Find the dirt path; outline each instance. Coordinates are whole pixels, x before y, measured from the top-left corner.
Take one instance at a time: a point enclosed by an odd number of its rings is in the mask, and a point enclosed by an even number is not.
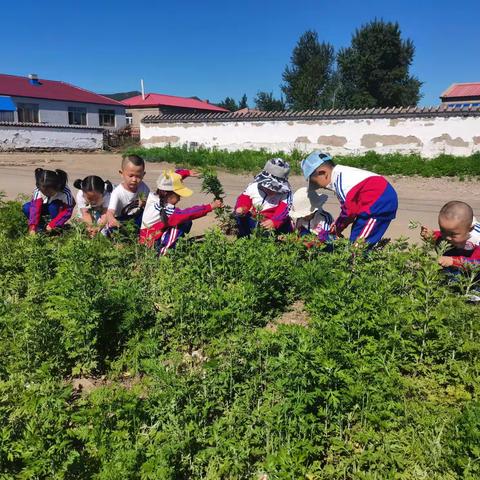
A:
[[[30,195],[34,187],[33,170],[38,166],[51,169],[62,168],[68,172],[71,184],[77,178],[82,178],[90,174],[96,174],[115,183],[119,182],[118,172],[121,159],[120,154],[102,153],[0,153],[0,191],[5,192],[8,198],[14,198],[20,194]],[[399,211],[396,219],[391,225],[387,233],[389,237],[412,236],[411,240],[416,242],[418,233],[408,229],[409,220],[415,220],[431,226],[436,226],[438,211],[446,201],[458,199],[463,200],[471,204],[478,217],[480,217],[480,182],[461,181],[450,179],[407,178],[409,177],[389,177],[399,195]],[[242,175],[220,172],[219,176],[227,193],[226,202],[233,205],[236,198],[250,181],[252,175]],[[181,206],[185,207],[210,200],[200,192],[201,179],[192,178],[186,181],[194,190],[196,195],[182,201]],[[146,183],[153,187],[156,178],[163,168],[172,168],[170,164],[148,163],[147,168]],[[193,233],[199,233],[212,224],[212,215],[194,222]],[[339,210],[337,201],[332,193],[328,192],[329,199],[325,206],[334,216]],[[294,190],[306,184],[302,176],[292,176],[290,180]]]

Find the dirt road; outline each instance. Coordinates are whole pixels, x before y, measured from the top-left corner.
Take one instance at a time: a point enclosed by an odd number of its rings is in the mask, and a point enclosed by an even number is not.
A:
[[[33,171],[37,167],[53,169],[60,168],[68,172],[71,185],[76,178],[82,178],[92,173],[119,184],[120,178],[118,173],[121,159],[120,154],[99,153],[0,153],[0,191],[5,192],[8,198],[14,198],[21,194],[30,195],[34,187]],[[478,217],[480,217],[480,182],[461,181],[450,179],[439,179],[396,177],[389,178],[399,195],[399,209],[397,218],[391,225],[387,233],[389,237],[411,236],[412,242],[418,239],[418,231],[408,230],[409,220],[415,220],[427,225],[436,226],[438,211],[446,201],[458,199],[471,204]],[[252,175],[242,175],[219,172],[219,176],[227,193],[226,202],[232,206],[238,196],[251,179]],[[211,200],[200,192],[201,179],[192,178],[187,180],[188,185],[196,192],[193,196],[182,201],[180,205],[185,207]],[[163,168],[173,168],[170,164],[148,163],[145,181],[150,187],[154,186],[156,178]],[[212,224],[213,215],[194,221],[193,233],[199,233]],[[337,201],[332,193],[328,192],[329,200],[324,207],[335,216],[339,210]],[[290,179],[293,189],[306,185],[303,177],[293,175]]]

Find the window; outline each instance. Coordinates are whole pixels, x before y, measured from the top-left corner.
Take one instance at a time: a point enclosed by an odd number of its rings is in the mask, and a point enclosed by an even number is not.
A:
[[[0,122],[14,122],[14,112],[12,111],[6,111],[0,110]]]
[[[37,104],[20,103],[17,105],[18,115],[18,121],[21,123],[39,123],[39,105]]]
[[[99,109],[99,125],[101,126],[114,127],[115,125],[115,111],[113,110]]]
[[[128,125],[132,125],[133,123],[132,113],[126,113],[126,124]]]
[[[72,125],[87,125],[87,121],[86,114],[87,111],[86,108],[78,107],[69,107],[68,110],[68,114],[69,124]]]

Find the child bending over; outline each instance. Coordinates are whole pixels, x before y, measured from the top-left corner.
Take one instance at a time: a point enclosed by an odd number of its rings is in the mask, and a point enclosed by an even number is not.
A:
[[[330,229],[330,233],[338,235],[350,224],[352,224],[350,241],[354,242],[362,239],[371,245],[380,241],[392,220],[396,217],[398,202],[397,194],[388,181],[383,177],[365,170],[335,164],[330,155],[319,151],[315,151],[302,161],[301,165],[305,179],[310,182],[310,186],[314,188],[324,188],[334,191],[340,203],[341,213]]]
[[[97,176],[93,175],[85,177],[83,180],[77,179],[73,184],[75,188],[79,189],[76,196],[78,212],[78,219],[86,224],[88,233],[93,236],[100,231],[107,223],[107,210],[110,200],[110,198],[113,187],[110,181],[105,181]]]
[[[54,171],[37,168],[35,171],[35,177],[36,187],[33,193],[31,201],[24,204],[22,209],[28,220],[28,229],[30,234],[33,235],[39,230],[43,230],[50,232],[56,229],[61,229],[71,217],[75,204],[71,191],[67,185],[68,177],[66,172],[58,169]]]
[[[239,233],[239,237],[248,236],[258,225],[256,217],[260,217],[259,222],[262,228],[280,233],[290,233],[292,229],[289,214],[292,193],[288,178],[291,165],[279,158],[275,158],[266,162],[264,169],[256,176],[254,180],[238,198],[235,207]]]
[[[464,202],[460,201],[450,201],[443,206],[439,213],[438,220],[440,230],[434,231],[424,226],[421,227],[421,237],[425,240],[433,240],[437,242],[445,240],[453,247],[437,260],[441,266],[446,267],[462,268],[470,264],[480,264],[480,239],[477,231],[471,206]]]
[[[123,181],[112,191],[107,211],[107,221],[109,227],[118,228],[124,221],[133,220],[139,228],[146,199],[150,191],[148,187],[143,181],[145,174],[145,164],[143,159],[136,155],[131,155],[123,158],[120,172]]]
[[[211,204],[199,205],[184,209],[180,209],[176,207],[181,198],[191,196],[193,192],[182,183],[183,178],[189,176],[191,172],[187,170],[176,170],[162,173],[157,180],[157,191],[149,194],[142,220],[139,242],[150,247],[155,247],[160,255],[165,255],[170,248],[174,248],[178,239],[190,231],[193,220],[204,216],[216,208],[222,208],[224,203],[220,200],[214,200]]]
[[[290,216],[294,223],[295,230],[302,236],[309,234],[314,234],[320,242],[326,242],[329,238],[329,232],[334,220],[330,213],[324,211],[322,207],[326,200],[326,195],[319,195],[313,190],[309,190],[304,186],[295,192],[293,196],[293,201],[292,208],[290,212]]]

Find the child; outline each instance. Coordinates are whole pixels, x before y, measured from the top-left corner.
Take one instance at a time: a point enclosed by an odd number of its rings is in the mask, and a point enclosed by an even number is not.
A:
[[[322,207],[328,197],[325,195],[319,195],[314,191],[303,187],[294,192],[292,208],[290,215],[294,223],[294,229],[299,232],[300,236],[304,236],[308,234],[314,234],[320,242],[326,242],[329,238],[329,234],[330,228],[333,223],[333,218],[328,212],[324,211]]]
[[[238,198],[235,207],[239,232],[238,236],[242,237],[250,235],[253,229],[258,226],[255,216],[260,215],[260,224],[263,228],[280,233],[290,233],[292,229],[288,214],[291,206],[291,188],[287,180],[291,166],[279,157],[267,161],[263,170],[256,176],[254,180]]]
[[[110,198],[113,187],[110,181],[105,181],[98,176],[92,175],[84,178],[83,180],[79,179],[75,180],[74,184],[75,188],[79,189],[76,196],[79,220],[86,223],[89,234],[93,236],[107,224],[107,210],[110,200]]]
[[[113,190],[111,194],[107,212],[107,217],[108,227],[120,228],[120,223],[133,219],[138,227],[140,225],[146,197],[149,193],[149,188],[143,181],[145,174],[145,164],[142,158],[136,155],[131,155],[123,158],[120,173],[122,177],[122,182]]]
[[[341,204],[341,213],[332,226],[329,232],[338,235],[351,223],[353,223],[349,241],[354,242],[362,239],[371,245],[380,241],[392,220],[395,218],[398,206],[397,194],[388,181],[383,177],[361,169],[334,164],[331,156],[316,150],[301,162],[304,177],[314,189],[320,187],[334,191]]]
[[[182,184],[183,178],[189,176],[191,172],[187,170],[178,170],[175,172],[171,171],[162,173],[157,180],[157,191],[149,194],[143,215],[139,242],[150,247],[155,246],[160,255],[165,255],[170,248],[174,248],[178,239],[191,231],[192,220],[205,216],[216,208],[223,208],[222,200],[215,200],[210,204],[196,206],[184,209],[179,209],[175,207],[182,197],[190,197],[193,192]]]
[[[54,171],[37,168],[35,171],[35,176],[36,186],[31,201],[23,205],[22,209],[28,220],[28,228],[31,235],[44,228],[48,232],[62,228],[71,217],[75,203],[69,187],[67,185],[68,177],[66,172],[58,169]]]
[[[433,231],[424,226],[421,227],[421,237],[426,240],[433,239],[437,241],[445,240],[453,247],[439,258],[438,262],[441,266],[446,267],[462,268],[469,264],[480,264],[480,255],[479,236],[475,228],[473,212],[471,206],[461,201],[451,201],[444,205],[439,213],[438,220],[440,231]]]

